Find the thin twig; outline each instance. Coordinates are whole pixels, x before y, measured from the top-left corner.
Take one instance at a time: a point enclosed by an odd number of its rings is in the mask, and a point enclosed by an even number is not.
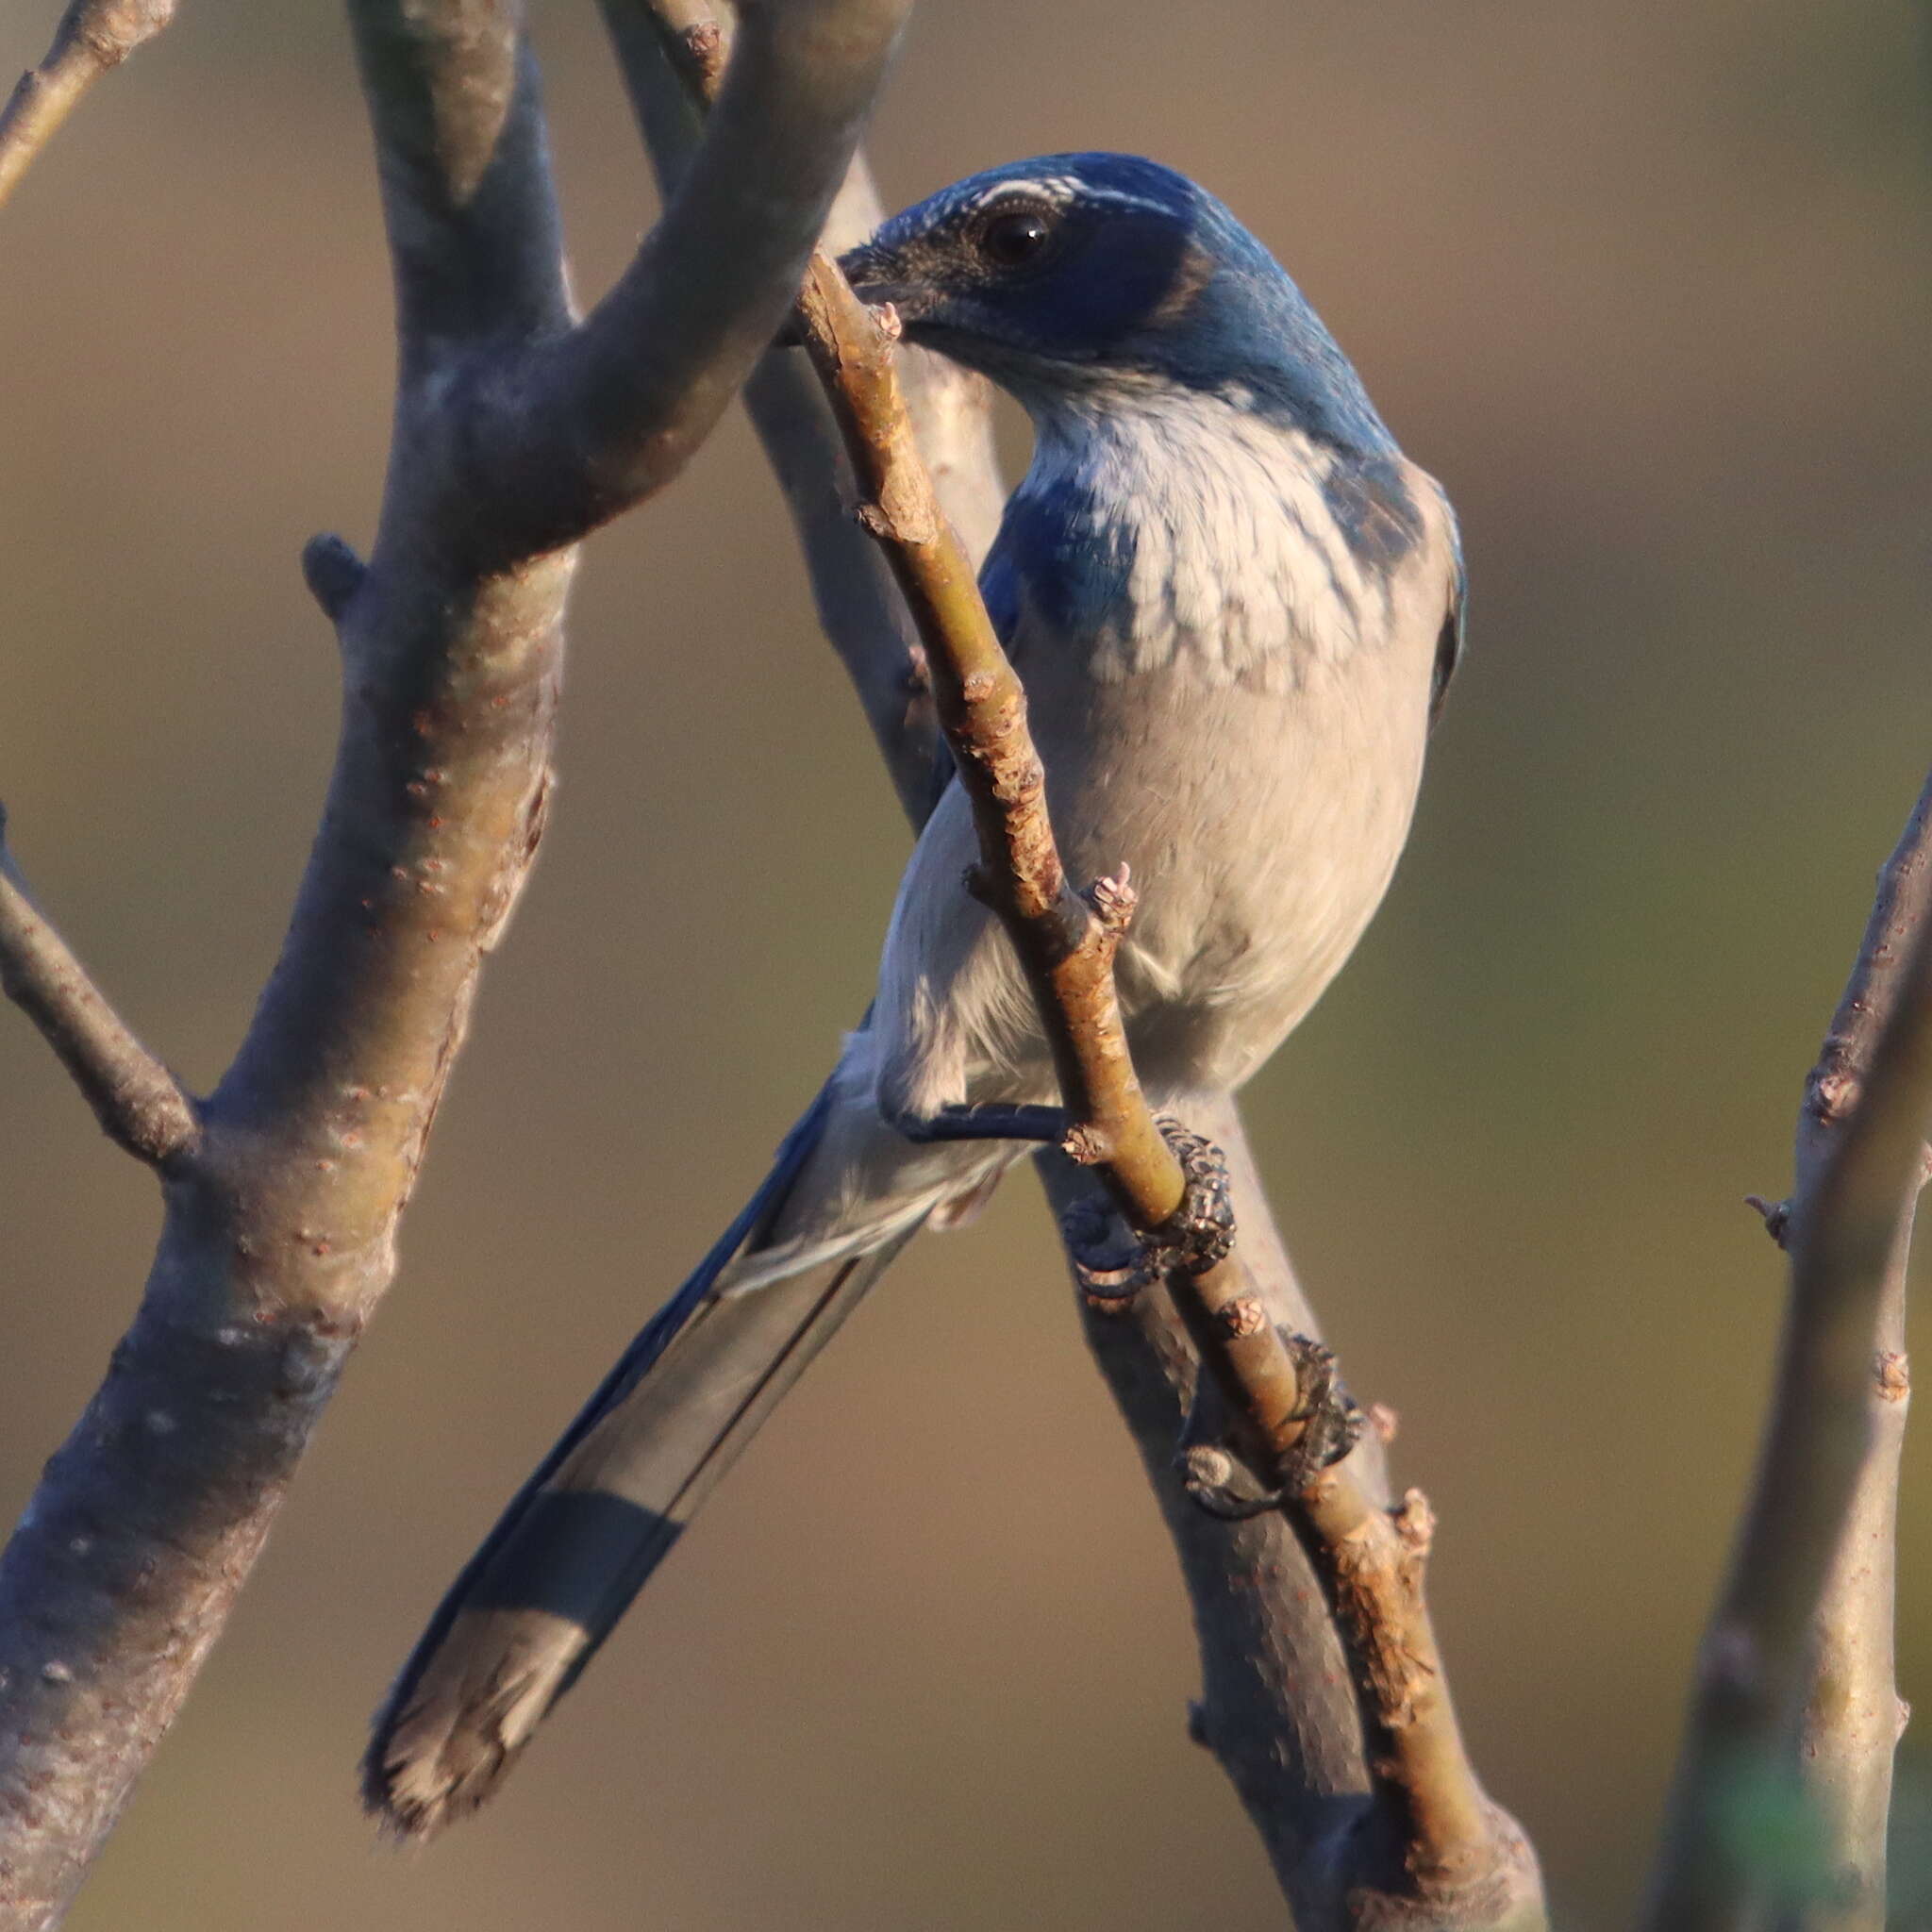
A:
[[[1185,1189],[1179,1163],[1156,1125],[1134,1072],[1114,991],[1111,961],[1133,908],[1130,886],[1108,881],[1097,899],[1076,892],[1064,872],[1045,806],[1044,774],[1026,726],[1024,693],[998,641],[978,592],[975,568],[948,523],[920,456],[892,363],[896,331],[857,297],[828,253],[813,250],[796,308],[802,333],[841,427],[861,490],[859,522],[879,542],[910,610],[925,654],[939,716],[974,809],[983,858],[975,889],[1003,920],[1033,987],[1071,1121],[1068,1151],[1105,1173],[1138,1227],[1158,1228],[1179,1209]],[[675,42],[700,98],[720,101],[725,39],[715,22],[685,27]]]
[[[142,1044],[93,983],[87,971],[32,903],[6,844],[6,814],[0,808],[0,991],[26,1012],[73,1077],[109,1139],[148,1165],[161,1167],[194,1143],[199,1130],[192,1102],[163,1064]]]
[[[1185,1183],[1179,1161],[1155,1121],[1135,1075],[1115,993],[1112,958],[1133,911],[1132,889],[1124,877],[1075,891],[1062,867],[1045,805],[1044,774],[1026,726],[1025,696],[985,612],[973,566],[939,506],[894,376],[895,328],[858,299],[824,249],[814,251],[798,304],[799,327],[839,421],[860,491],[859,521],[885,551],[924,646],[941,723],[974,811],[982,855],[972,888],[1002,919],[1030,982],[1071,1123],[1065,1151],[1097,1172],[1140,1233],[1159,1231],[1181,1208]],[[1519,1918],[1525,1890],[1534,1895],[1534,1866],[1519,1835],[1481,1792],[1457,1726],[1421,1587],[1427,1511],[1418,1495],[1391,1517],[1342,1464],[1325,1472],[1297,1497],[1349,1637],[1360,1688],[1383,1743],[1374,1771],[1404,1810],[1402,1864],[1417,1896],[1436,1903],[1480,1894]],[[1280,1468],[1307,1427],[1294,1360],[1237,1256],[1201,1274],[1177,1271],[1168,1283],[1205,1365],[1268,1466]],[[715,23],[691,23],[685,0],[664,0],[672,48],[700,100],[714,97],[724,39]]]
[[[1786,1217],[1790,1291],[1773,1399],[1737,1553],[1707,1636],[1647,1923],[1654,1932],[1724,1932],[1783,1911],[1794,1924],[1880,1928],[1885,1917],[1885,1839],[1891,1757],[1901,1721],[1892,1674],[1893,1519],[1908,1378],[1903,1350],[1905,1278],[1914,1205],[1925,1180],[1925,1135],[1932,1106],[1932,783],[1930,779],[1880,880],[1877,899],[1851,979],[1807,1086],[1797,1134],[1798,1186]],[[1805,1854],[1771,1869],[1753,1851],[1768,1823]]]
[[[1043,774],[1026,729],[1024,695],[986,617],[974,576],[934,500],[891,379],[891,340],[823,256],[810,267],[801,305],[807,342],[848,430],[848,447],[874,510],[865,525],[886,548],[924,644],[941,721],[974,808],[983,851],[977,889],[1001,916],[1028,972],[1074,1124],[1068,1151],[1101,1173],[1141,1231],[1158,1229],[1180,1205],[1182,1177],[1134,1076],[1113,986],[1112,958],[1129,912],[1114,881],[1079,894],[1065,878],[1046,814]],[[1342,1466],[1327,1472],[1299,1497],[1338,1600],[1387,1750],[1377,1769],[1405,1798],[1417,1886],[1451,1890],[1474,1877],[1489,1882],[1504,1848],[1459,1738],[1421,1589],[1422,1564],[1392,1520]],[[1178,1274],[1169,1284],[1205,1364],[1273,1467],[1288,1457],[1306,1427],[1295,1364],[1273,1322],[1249,1317],[1259,1306],[1247,1269],[1236,1256],[1197,1275]]]
[[[941,718],[974,807],[983,850],[978,889],[1001,915],[1028,971],[1074,1123],[1069,1152],[1099,1171],[1141,1232],[1160,1228],[1181,1200],[1179,1169],[1135,1081],[1112,985],[1112,955],[1126,923],[1119,886],[1108,880],[1084,896],[1066,881],[1046,817],[1043,776],[1025,727],[1024,697],[986,617],[973,576],[932,496],[891,381],[891,342],[830,261],[815,258],[801,304],[808,342],[848,430],[848,449],[874,508],[866,525],[887,549],[927,652]],[[1482,1793],[1461,1741],[1422,1591],[1421,1509],[1391,1518],[1343,1464],[1326,1472],[1298,1497],[1347,1628],[1362,1686],[1385,1744],[1375,1768],[1407,1807],[1407,1869],[1421,1893],[1495,1889],[1498,1872],[1521,1863],[1521,1841]],[[1169,1283],[1190,1333],[1232,1409],[1262,1447],[1264,1466],[1280,1466],[1307,1427],[1294,1361],[1237,1255],[1198,1275],[1178,1274]]]
[[[1896,1008],[1914,937],[1932,913],[1932,775],[1928,775],[1896,846],[1879,874],[1874,908],[1855,965],[1806,1087],[1796,1137],[1796,1200],[1804,1199],[1840,1126],[1856,1110],[1881,1033]]]
[[[1174,1448],[1198,1375],[1198,1358],[1166,1289],[1159,1285],[1124,1305],[1081,1299],[1088,1340],[1140,1451],[1175,1547],[1200,1637],[1203,1691],[1190,1722],[1227,1772],[1268,1851],[1297,1924],[1314,1931],[1360,1922],[1380,1876],[1402,1881],[1394,1858],[1380,1875],[1367,1869],[1385,1851],[1374,1832],[1338,1830],[1340,1817],[1368,1820],[1374,1807],[1362,1706],[1350,1684],[1348,1660],[1307,1549],[1280,1511],[1229,1524],[1202,1511],[1177,1475]],[[877,546],[857,525],[852,470],[822,388],[805,358],[783,350],[768,355],[745,391],[746,407],[787,498],[812,580],[821,621],[854,686],[908,815],[919,828],[936,802],[935,758],[945,758],[909,614]],[[989,386],[942,358],[901,347],[898,375],[940,501],[975,566],[990,545],[1006,493],[991,444]],[[688,0],[603,0],[603,9],[641,127],[668,193],[702,126],[665,57],[661,25],[683,28],[709,16]],[[1274,1326],[1311,1337],[1319,1325],[1295,1279],[1253,1165],[1238,1108],[1224,1096],[1196,1123],[1225,1153],[1241,1206],[1241,1259]],[[829,219],[823,246],[837,253],[870,237],[883,213],[860,157]],[[1058,1216],[1088,1202],[1088,1172],[1048,1156],[1041,1175]],[[1371,1438],[1349,1459],[1357,1479],[1382,1492],[1380,1442]]]
[[[47,56],[38,67],[24,74],[0,114],[0,205],[4,205],[20,179],[94,82],[123,61],[141,43],[159,33],[174,18],[176,0],[74,0],[60,19]]]

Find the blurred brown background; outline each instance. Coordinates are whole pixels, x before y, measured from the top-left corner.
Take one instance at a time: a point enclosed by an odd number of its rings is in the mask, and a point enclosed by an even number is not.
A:
[[[1751,1451],[1781,1277],[1742,1193],[1782,1191],[1795,1096],[1928,750],[1925,65],[1907,1],[1506,2],[927,4],[878,120],[874,154],[895,201],[993,161],[1074,145],[1144,149],[1220,190],[1302,279],[1406,443],[1458,502],[1473,575],[1472,646],[1396,891],[1350,971],[1251,1096],[1277,1205],[1358,1391],[1401,1410],[1398,1468],[1441,1512],[1435,1596],[1465,1722],[1488,1782],[1536,1833],[1566,1926],[1611,1927],[1628,1909],[1670,1760],[1690,1658]],[[868,744],[815,633],[775,498],[735,416],[677,489],[594,542],[580,579],[559,808],[532,894],[491,975],[406,1238],[404,1277],[354,1369],[243,1606],[71,1923],[101,1928],[918,1928],[1277,1926],[1282,1913],[1231,1792],[1182,1731],[1192,1645],[1164,1539],[1079,1340],[1030,1180],[970,1232],[924,1243],[760,1441],[490,1816],[415,1858],[375,1850],[350,1790],[365,1714],[455,1564],[617,1347],[739,1202],[863,1003],[904,838]],[[390,350],[372,164],[335,10],[200,6],[86,105],[0,222],[0,607],[6,625],[0,783],[29,876],[140,1026],[197,1083],[221,1068],[270,962],[315,812],[335,722],[333,649],[294,567],[311,529],[369,535],[384,453]],[[0,1014],[0,1507],[9,1514],[93,1386],[138,1290],[157,1216],[147,1177],[105,1144],[24,1022]],[[643,173],[587,6],[536,8],[581,289],[599,289],[650,211]],[[1932,1697],[1932,1432],[1921,1421],[1906,1500],[1902,1688]],[[1902,1924],[1932,1924],[1932,1743],[1907,1744]],[[0,68],[39,58],[56,0],[0,8]]]

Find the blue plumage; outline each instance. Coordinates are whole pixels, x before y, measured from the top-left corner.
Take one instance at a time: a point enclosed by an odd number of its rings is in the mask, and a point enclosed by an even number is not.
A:
[[[1034,459],[1012,499],[981,582],[997,626],[1010,640],[1029,609],[1041,633],[1073,641],[1105,679],[1154,668],[1178,656],[1209,680],[1293,684],[1310,662],[1338,660],[1385,624],[1391,584],[1429,532],[1406,463],[1349,362],[1287,274],[1219,200],[1171,170],[1137,157],[1086,152],[1044,157],[975,174],[894,217],[844,264],[863,293],[897,305],[908,337],[986,372],[1028,408],[1038,433]]]
[[[1143,374],[1192,390],[1237,395],[1244,410],[1298,429],[1341,451],[1393,457],[1397,448],[1347,359],[1286,272],[1218,199],[1171,169],[1136,156],[1071,152],[990,169],[960,181],[897,215],[847,261],[855,280],[905,281],[909,298],[900,297],[912,336],[990,374],[1025,399],[1029,364],[1091,365]],[[991,220],[1037,208],[1053,230],[1048,252],[1024,276],[991,272],[971,241]],[[924,279],[914,293],[907,271]]]

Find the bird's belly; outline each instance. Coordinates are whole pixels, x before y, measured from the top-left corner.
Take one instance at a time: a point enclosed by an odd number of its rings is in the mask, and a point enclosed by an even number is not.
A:
[[[1054,818],[1070,872],[1079,880],[1128,865],[1141,900],[1117,966],[1121,998],[1138,1070],[1154,1095],[1240,1085],[1311,1008],[1348,957],[1381,901],[1407,835],[1420,776],[1425,730],[1425,678],[1392,651],[1367,653],[1285,693],[1204,687],[1183,671],[1174,674],[1176,690],[1118,698],[1125,717],[1084,720],[1078,741],[1112,747],[1106,761],[1081,766],[1076,756],[1057,759],[1050,715],[1041,733]],[[1089,688],[1088,704],[1105,707],[1120,687]]]

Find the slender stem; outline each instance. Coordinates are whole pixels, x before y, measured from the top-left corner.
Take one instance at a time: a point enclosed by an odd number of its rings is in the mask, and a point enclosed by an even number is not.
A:
[[[1707,1635],[1647,1922],[1657,1932],[1757,1925],[1769,1912],[1792,1924],[1878,1927],[1884,1923],[1884,1837],[1898,1707],[1892,1682],[1892,1525],[1907,1381],[1903,1352],[1904,1288],[1913,1207],[1925,1179],[1925,1135],[1932,1109],[1932,779],[1887,868],[1851,980],[1807,1084],[1798,1129],[1798,1190],[1786,1213],[1790,1289],[1771,1409],[1733,1564]],[[1803,1855],[1768,1867],[1752,1847],[1774,1827]]]
[[[56,931],[34,906],[5,845],[5,813],[0,811],[0,989],[30,1017],[75,1080],[109,1139],[148,1165],[161,1167],[195,1144],[199,1129],[192,1102],[166,1068],[134,1036]]]
[[[895,327],[859,301],[823,248],[814,253],[798,303],[798,323],[841,431],[860,493],[859,521],[884,550],[923,645],[942,729],[974,813],[982,856],[972,889],[999,914],[1026,971],[1072,1123],[1064,1152],[1097,1174],[1138,1231],[1160,1229],[1182,1207],[1185,1177],[1138,1087],[1115,993],[1111,962],[1134,907],[1125,875],[1076,891],[1065,875],[1046,810],[1044,775],[1027,729],[1024,693],[988,619],[973,566],[940,507],[895,377]],[[1396,1800],[1399,1856],[1376,1861],[1389,1891],[1441,1907],[1479,1895],[1506,1915],[1481,1924],[1541,1922],[1534,1860],[1514,1826],[1482,1795],[1457,1727],[1421,1589],[1427,1513],[1418,1495],[1391,1517],[1345,1466],[1326,1472],[1297,1499],[1349,1638],[1361,1689],[1381,1741],[1374,1776]],[[1294,1362],[1242,1259],[1233,1257],[1203,1274],[1176,1271],[1168,1284],[1191,1338],[1251,1438],[1278,1462],[1306,1428]],[[691,20],[689,0],[657,0],[657,10],[698,100],[714,98],[726,39],[715,23]]]
[[[25,72],[0,114],[0,206],[4,204],[27,170],[94,82],[122,62],[138,45],[165,29],[175,15],[175,0],[74,0],[60,19],[47,56],[37,68]]]

